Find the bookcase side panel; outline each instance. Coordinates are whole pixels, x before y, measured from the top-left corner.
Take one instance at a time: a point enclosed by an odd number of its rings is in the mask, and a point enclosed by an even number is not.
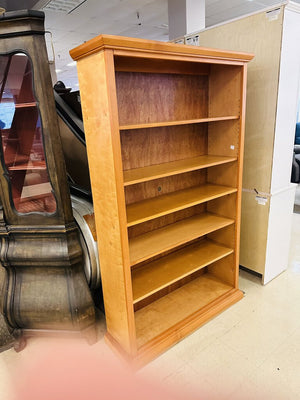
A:
[[[236,211],[237,217],[235,226],[236,228],[236,238],[235,253],[236,275],[236,288],[238,285],[239,263],[240,245],[240,236],[241,214],[242,186],[243,172],[244,147],[245,125],[246,101],[247,74],[247,63],[242,68],[241,78],[240,99],[240,118],[239,141],[238,168],[238,189],[237,196]]]
[[[81,92],[81,99],[82,107],[93,196],[95,218],[98,240],[98,245],[107,329],[108,333],[130,354],[135,353],[135,329],[134,325],[132,293],[130,274],[128,242],[126,224],[126,215],[122,171],[122,166],[117,113],[117,108],[112,51],[98,52],[78,61],[78,74]]]
[[[212,65],[209,77],[209,105],[208,116],[216,116],[239,115],[240,107],[241,85],[241,66],[233,65],[227,65],[220,64],[216,65]]]

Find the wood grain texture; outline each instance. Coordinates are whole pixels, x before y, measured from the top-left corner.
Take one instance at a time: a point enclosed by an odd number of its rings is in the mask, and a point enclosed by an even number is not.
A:
[[[135,313],[135,317],[137,333],[137,342],[139,348],[160,335],[169,329],[175,327],[175,325],[207,305],[232,289],[230,285],[226,284],[207,274],[205,274],[191,282],[140,310]],[[181,301],[184,297],[185,301]]]
[[[191,217],[167,226],[131,239],[129,242],[130,258],[131,265],[134,265],[145,260],[186,243],[209,233],[216,230],[220,229],[233,223],[233,220],[206,213],[201,215]]]
[[[118,103],[119,119],[120,125],[159,123],[166,121],[188,120],[208,117],[207,98],[208,100],[208,80],[206,76],[201,76],[172,74],[148,73],[116,72],[116,79]]]
[[[117,115],[117,108],[113,69],[113,59],[111,53],[99,53],[90,58],[81,60],[78,64],[78,73],[81,92],[81,99],[85,130],[90,173],[94,204],[95,219],[97,232],[99,256],[101,265],[102,282],[107,328],[110,333],[129,353],[135,353],[135,332],[133,316],[132,293],[130,275],[128,243],[126,225],[125,202],[124,196],[120,145],[118,131],[118,120],[109,118],[110,114]],[[98,71],[100,76],[93,74],[93,82],[85,80],[92,67]],[[99,174],[99,164],[105,170],[105,174]],[[91,95],[90,90],[91,86],[93,90]]]
[[[189,172],[182,174],[170,176],[141,183],[125,187],[125,196],[127,205],[145,200],[163,196],[175,192],[193,187],[202,185],[206,183],[206,169],[201,169],[201,170]]]
[[[175,161],[168,163],[163,163],[141,168],[124,171],[124,184],[125,186],[146,181],[168,176],[180,174],[221,164],[223,164],[237,160],[233,157],[209,156],[205,155],[202,156]]]
[[[207,182],[209,182],[215,184],[220,184],[237,188],[238,184],[238,162],[232,162],[234,163],[229,163],[225,165],[220,166],[220,165],[215,166],[212,168],[207,169]]]
[[[208,124],[208,148],[207,153],[211,155],[228,156],[237,156],[239,153],[239,133],[240,125],[239,121],[222,121],[224,122],[212,123]]]
[[[127,206],[127,225],[130,226],[170,213],[204,202],[232,193],[236,192],[235,188],[207,184],[199,187],[193,187],[189,189],[182,190],[165,195],[135,203]]]
[[[233,120],[239,119],[239,115],[230,115],[226,116],[219,116],[203,118],[189,119],[171,121],[151,122],[147,123],[133,124],[122,125],[120,126],[120,130],[129,130],[136,129],[151,128],[169,126],[187,125],[199,123],[216,122],[220,121]]]
[[[222,246],[216,244],[207,240],[203,240],[198,243],[186,247],[168,255],[156,261],[147,264],[141,267],[136,269],[132,272],[133,290],[133,299],[134,303],[138,303],[141,300],[183,278],[190,275],[200,269],[232,253],[232,249]]]
[[[243,293],[239,290],[235,289],[231,289],[208,304],[182,320],[174,326],[150,341],[139,349],[138,356],[133,361],[135,368],[139,368],[141,367],[164,351],[172,346],[201,326],[235,303],[243,298]]]
[[[162,53],[180,55],[180,56],[187,55],[191,55],[192,57],[196,57],[201,60],[201,57],[205,58],[209,57],[224,60],[228,59],[240,61],[250,61],[254,55],[240,52],[234,52],[211,49],[212,48],[198,48],[194,46],[190,46],[170,43],[142,39],[121,37],[122,36],[100,35],[73,49],[70,52],[71,57],[75,60],[82,58],[105,49],[116,49],[133,50],[136,52],[141,50],[157,54]]]
[[[219,260],[215,263],[211,265],[208,266],[208,272],[212,275],[214,276],[221,281],[230,285],[234,287],[236,286],[236,272],[235,255],[234,253],[226,257]]]
[[[153,128],[130,131],[122,131],[121,136],[122,158],[124,170],[139,168],[152,165],[191,158],[207,154],[207,124],[196,124],[192,125],[188,125],[169,127]]]
[[[115,63],[115,71],[131,72],[166,73],[185,74],[204,75],[208,75],[210,70],[210,65],[205,63],[185,62],[181,60],[172,60],[144,57],[135,57],[127,58],[129,57],[115,55],[114,59]]]
[[[156,219],[147,221],[143,223],[129,227],[128,228],[128,237],[133,238],[137,236],[163,227],[177,222],[183,219],[200,214],[206,211],[206,203],[198,205],[192,207],[175,212],[171,214],[165,215]]]
[[[211,69],[209,77],[209,111],[208,116],[214,116],[239,115],[240,111],[241,81],[241,68],[237,66],[231,66],[213,65]]]

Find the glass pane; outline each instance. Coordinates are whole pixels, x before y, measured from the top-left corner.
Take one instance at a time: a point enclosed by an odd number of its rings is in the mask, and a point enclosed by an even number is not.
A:
[[[0,76],[1,82],[0,123],[3,157],[11,185],[11,195],[16,210],[21,213],[38,212],[54,213],[56,209],[56,202],[49,179],[45,158],[41,122],[38,109],[33,92],[32,70],[29,58],[23,52],[10,55],[0,56]]]

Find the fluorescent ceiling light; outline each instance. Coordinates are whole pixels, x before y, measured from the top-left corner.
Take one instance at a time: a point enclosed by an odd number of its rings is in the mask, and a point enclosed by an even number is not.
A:
[[[56,69],[55,72],[58,73],[62,72],[62,70],[60,69]]]
[[[68,63],[67,66],[70,67],[76,66],[76,61],[75,61]]]
[[[66,13],[70,13],[76,9],[82,4],[86,2],[88,0],[50,0],[43,8],[43,10],[48,10],[53,11]]]

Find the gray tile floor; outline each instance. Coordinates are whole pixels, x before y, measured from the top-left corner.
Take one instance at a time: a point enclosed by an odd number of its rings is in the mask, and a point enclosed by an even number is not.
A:
[[[252,399],[295,400],[300,399],[300,214],[294,214],[289,266],[287,270],[265,286],[261,285],[260,279],[244,271],[240,272],[240,287],[245,293],[245,298],[224,312],[142,369],[136,375],[138,379],[145,379],[177,393],[186,399],[196,398],[206,400],[217,399],[248,400]],[[35,339],[29,341],[27,347],[20,353],[15,353],[12,349],[0,354],[0,400],[13,400],[14,387],[22,372],[30,370],[28,366],[47,358],[45,355],[53,343],[53,339]],[[104,320],[100,325],[100,341],[91,347],[86,346],[87,351],[103,360],[109,359],[119,363],[103,340],[105,325]],[[101,379],[101,361],[97,373],[97,380]],[[61,346],[65,349],[73,345],[65,341]],[[100,399],[108,399],[98,387]],[[79,370],[86,371],[83,363],[78,366]],[[118,377],[114,381],[118,386]],[[67,355],[60,360],[67,360]],[[107,368],[103,365],[103,372]]]

